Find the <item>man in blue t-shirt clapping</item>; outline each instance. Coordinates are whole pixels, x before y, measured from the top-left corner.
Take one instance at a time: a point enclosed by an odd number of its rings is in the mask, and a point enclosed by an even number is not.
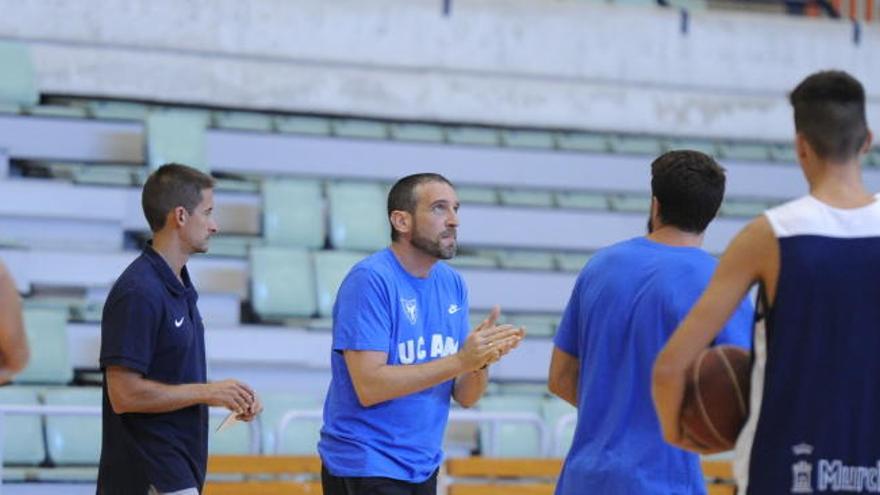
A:
[[[549,390],[577,407],[578,419],[574,438],[556,488],[556,495],[604,494],[627,495],[661,494],[702,495],[706,490],[698,456],[665,443],[654,409],[651,394],[651,369],[658,352],[707,286],[718,261],[702,249],[703,233],[720,208],[725,186],[724,170],[710,157],[697,151],[669,151],[652,163],[652,198],[648,235],[620,242],[597,252],[579,274],[556,335],[550,369]],[[750,302],[743,300],[715,342],[750,347],[752,311]]]
[[[495,325],[500,312],[497,306],[481,324],[469,332],[468,291],[460,275],[443,261],[456,254],[459,200],[451,183],[441,175],[425,173],[403,177],[392,187],[388,199],[388,213],[391,226],[391,246],[364,259],[352,268],[340,287],[333,310],[332,377],[324,408],[324,423],[318,448],[323,465],[322,477],[323,495],[435,495],[437,471],[442,459],[441,445],[452,398],[465,407],[474,405],[485,390],[488,379],[487,367],[519,344],[525,330],[508,325]]]

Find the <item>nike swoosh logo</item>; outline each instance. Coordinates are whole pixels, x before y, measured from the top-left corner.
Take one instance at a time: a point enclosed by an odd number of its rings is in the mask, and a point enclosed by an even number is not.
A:
[[[175,327],[179,328],[182,326],[184,319],[184,317],[182,317],[178,320],[174,320]]]
[[[462,308],[457,305],[454,304],[449,306],[448,311],[449,314],[454,314],[461,310]]]

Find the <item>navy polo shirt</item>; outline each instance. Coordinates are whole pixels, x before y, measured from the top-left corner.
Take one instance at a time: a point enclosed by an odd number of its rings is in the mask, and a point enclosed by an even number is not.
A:
[[[109,293],[103,312],[100,364],[106,375],[106,367],[117,365],[139,372],[147,379],[171,385],[206,382],[206,370],[203,323],[196,305],[198,297],[184,266],[181,275],[183,282],[179,281],[168,264],[155,250],[148,246],[127,268],[118,279]],[[98,494],[145,494],[151,484],[162,493],[195,487],[201,491],[205,476],[207,457],[208,413],[207,405],[197,405],[166,413],[134,413],[116,414],[111,408],[105,379],[103,390],[103,437],[97,488]]]

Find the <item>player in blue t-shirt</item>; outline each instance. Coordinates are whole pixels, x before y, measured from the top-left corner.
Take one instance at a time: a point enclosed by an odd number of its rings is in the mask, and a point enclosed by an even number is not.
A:
[[[704,231],[717,212],[724,194],[725,172],[710,157],[696,151],[672,151],[658,157],[652,165],[652,201],[648,236],[628,240],[599,251],[580,272],[555,338],[549,378],[550,391],[579,408],[575,435],[556,488],[557,495],[603,494],[630,495],[658,494],[677,495],[706,493],[698,456],[665,444],[652,406],[650,384],[653,361],[666,340],[705,288],[717,263],[713,257],[701,249]],[[717,342],[749,347],[752,316],[751,304],[744,300]]]
[[[680,430],[679,418],[686,370],[706,344],[713,339],[739,298],[755,284],[760,286],[763,320],[755,329],[749,417],[737,440],[734,468],[739,494],[822,493],[880,493],[880,289],[880,201],[862,183],[860,157],[870,149],[872,138],[865,115],[866,95],[861,83],[845,72],[827,71],[808,76],[790,95],[796,132],[795,143],[798,159],[809,184],[810,194],[769,210],[746,226],[729,245],[709,286],[658,357],[654,373],[655,401],[664,434],[671,443],[688,446]]]
[[[434,495],[438,468],[442,460],[441,445],[452,397],[465,408],[476,403],[485,390],[488,378],[486,366],[496,361],[518,344],[524,331],[509,325],[495,325],[498,307],[474,331],[469,331],[467,288],[459,274],[440,260],[451,259],[457,251],[458,199],[451,182],[437,174],[415,174],[399,180],[389,192],[388,209],[392,241],[391,246],[364,259],[351,270],[340,287],[333,312],[332,377],[324,408],[324,423],[318,448],[323,463],[322,482],[324,495],[395,494]]]
[[[211,214],[213,209],[213,179],[198,170],[178,164],[167,164],[154,171],[144,185],[142,197],[143,209],[153,235],[152,241],[118,278],[108,295],[103,314],[100,365],[104,372],[102,446],[97,484],[97,494],[198,495],[204,483],[207,460],[208,406],[219,406],[237,412],[240,420],[251,421],[261,410],[260,400],[248,386],[234,380],[207,383],[203,323],[196,304],[198,296],[185,266],[191,254],[206,252],[210,237],[218,231]]]

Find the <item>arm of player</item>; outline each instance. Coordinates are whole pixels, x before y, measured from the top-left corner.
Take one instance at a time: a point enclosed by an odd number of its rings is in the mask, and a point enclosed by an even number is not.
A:
[[[226,380],[202,384],[188,384],[170,385],[145,378],[140,372],[121,366],[109,366],[106,370],[107,389],[110,402],[114,412],[118,414],[129,413],[166,413],[199,404],[206,404],[210,406],[224,407],[239,414],[241,419],[249,420],[259,413],[262,407],[254,392],[247,385],[235,380]]]
[[[1,262],[0,265],[0,384],[10,382],[13,376],[25,368],[29,359],[29,349],[22,318],[21,300],[11,276]]]
[[[484,393],[488,382],[488,365],[495,363],[512,350],[517,347],[525,336],[525,329],[520,326],[518,336],[498,345],[494,353],[486,364],[485,368],[459,375],[456,379],[453,391],[453,398],[462,406],[466,408],[474,406]],[[497,305],[479,326],[475,328],[474,332],[491,327],[497,319],[500,313],[500,309]]]
[[[387,365],[387,353],[379,351],[344,351],[344,357],[355,391],[362,406],[369,407],[373,405],[420,391],[455,378],[460,375],[478,370],[494,357],[498,348],[511,345],[520,338],[521,330],[510,325],[494,326],[473,331],[467,338],[463,347],[458,353],[421,364],[413,365]]]
[[[686,448],[693,448],[682,436],[679,420],[685,385],[685,374],[702,350],[708,347],[736,309],[751,286],[758,281],[766,281],[771,266],[778,266],[778,246],[766,217],[759,217],[740,232],[725,252],[706,290],[672,336],[656,359],[653,370],[652,394],[663,434],[667,442]]]
[[[548,384],[548,388],[550,392],[576,407],[578,406],[577,399],[579,376],[579,360],[575,357],[562,350],[558,347],[554,347],[550,365]]]

